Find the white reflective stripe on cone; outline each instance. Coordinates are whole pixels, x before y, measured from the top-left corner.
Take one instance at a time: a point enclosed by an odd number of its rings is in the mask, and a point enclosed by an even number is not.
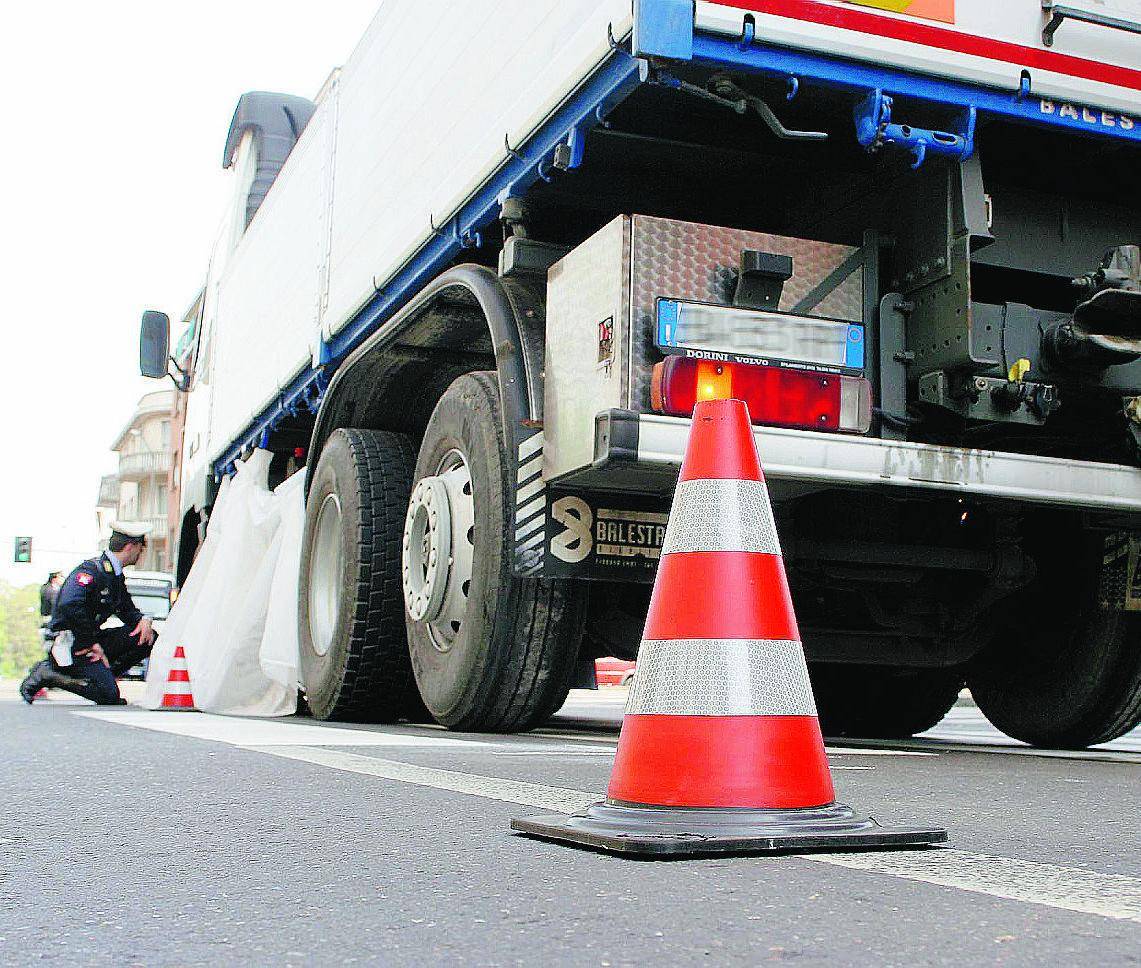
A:
[[[709,716],[761,715],[778,716],[817,716],[817,712],[801,644],[797,641],[744,639],[643,640],[639,651],[637,669],[626,707],[626,714]]]
[[[765,482],[730,479],[697,479],[678,482],[661,553],[733,551],[740,552],[754,552],[779,555],[781,550]]]
[[[178,695],[185,694],[193,694],[190,683],[183,681],[170,681],[166,684],[165,693],[168,694]]]

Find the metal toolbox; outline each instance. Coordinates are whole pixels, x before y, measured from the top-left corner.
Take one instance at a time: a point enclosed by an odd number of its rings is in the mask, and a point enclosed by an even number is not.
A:
[[[731,306],[743,252],[753,251],[791,259],[791,271],[773,308],[780,313],[862,324],[866,321],[863,250],[856,247],[639,215],[622,215],[610,222],[548,270],[548,286],[544,424],[544,471],[548,482],[587,466],[593,461],[595,416],[604,410],[619,409],[641,412],[649,411],[652,368],[664,355],[656,340],[659,299]]]

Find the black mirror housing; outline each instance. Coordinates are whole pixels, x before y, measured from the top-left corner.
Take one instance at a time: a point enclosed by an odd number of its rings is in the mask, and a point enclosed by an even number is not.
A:
[[[164,313],[147,309],[142,316],[140,334],[139,367],[141,375],[148,378],[161,379],[168,375],[169,345],[169,317]]]

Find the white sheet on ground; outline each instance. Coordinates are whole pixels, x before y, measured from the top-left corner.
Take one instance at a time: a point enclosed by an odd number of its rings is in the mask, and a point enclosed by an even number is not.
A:
[[[296,599],[303,517],[302,472],[297,473],[271,493],[266,487],[271,453],[258,449],[220,489],[209,523],[207,536],[169,617],[149,667],[144,706],[157,709],[161,702],[175,646],[184,646],[196,708],[207,712],[252,716],[285,716],[295,712],[298,653],[296,626]]]

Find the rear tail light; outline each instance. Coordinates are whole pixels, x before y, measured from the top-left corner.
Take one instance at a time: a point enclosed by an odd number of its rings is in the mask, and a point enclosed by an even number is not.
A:
[[[671,356],[654,367],[651,386],[651,406],[656,411],[678,416],[691,416],[697,400],[735,398],[746,401],[753,423],[829,431],[866,433],[870,427],[871,404],[870,384],[864,378],[826,373]]]

